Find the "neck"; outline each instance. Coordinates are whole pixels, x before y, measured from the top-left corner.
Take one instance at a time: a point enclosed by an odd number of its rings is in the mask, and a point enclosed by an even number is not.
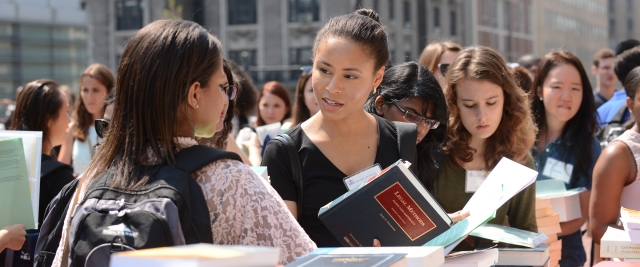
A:
[[[322,128],[328,135],[333,136],[359,136],[364,130],[369,128],[368,127],[372,121],[375,122],[375,118],[363,109],[341,120],[330,120],[325,117],[320,113],[318,117],[319,123],[319,128]]]
[[[540,133],[541,136],[540,141],[542,144],[543,142],[542,147],[546,146],[549,143],[558,139],[561,135],[565,125],[566,125],[566,122],[560,121],[552,117],[547,114],[546,119],[546,129]]]
[[[596,90],[599,94],[607,99],[611,99],[613,95],[615,92],[615,84],[614,84],[610,86],[603,86],[602,84],[598,83],[598,88],[597,86]]]
[[[477,156],[481,156],[481,158],[484,154],[486,139],[482,138],[479,138],[472,136],[469,145],[472,148],[476,150],[476,151],[474,154],[474,160]]]
[[[46,155],[50,156],[50,153],[52,149],[52,146],[50,142],[48,141],[44,141],[42,145],[42,153]]]

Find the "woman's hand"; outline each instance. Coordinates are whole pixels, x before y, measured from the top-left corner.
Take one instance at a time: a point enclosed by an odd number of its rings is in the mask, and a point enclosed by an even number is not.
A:
[[[456,212],[448,215],[452,220],[455,224],[456,223],[470,216],[470,212],[468,211],[458,211]]]
[[[4,250],[4,248],[9,248],[13,250],[20,250],[25,240],[26,234],[24,227],[24,225],[20,224],[10,225],[6,226],[0,230],[0,251]]]

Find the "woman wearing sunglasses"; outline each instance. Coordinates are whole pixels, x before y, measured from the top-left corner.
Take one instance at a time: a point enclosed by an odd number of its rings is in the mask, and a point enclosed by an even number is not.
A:
[[[445,76],[451,64],[462,49],[461,45],[451,42],[435,42],[426,46],[420,56],[418,63],[432,72],[443,90],[446,90]]]
[[[42,225],[45,217],[45,210],[50,202],[60,191],[66,184],[74,180],[73,169],[68,165],[59,163],[51,152],[53,147],[60,145],[64,142],[70,119],[67,111],[69,107],[66,95],[59,89],[59,85],[53,80],[42,79],[31,82],[26,85],[23,90],[18,96],[16,107],[10,130],[38,131],[42,131],[42,151],[41,162],[40,195],[38,217],[38,225]]]
[[[364,108],[368,112],[380,116],[390,121],[397,121],[415,123],[418,131],[416,143],[418,154],[417,163],[418,177],[425,187],[431,191],[433,190],[433,183],[438,174],[439,166],[442,162],[440,147],[444,144],[446,138],[447,122],[447,109],[443,93],[432,73],[415,62],[407,62],[395,66],[385,71],[384,77],[378,88],[369,98]]]
[[[295,96],[295,102],[293,108],[292,127],[307,120],[308,119],[319,111],[319,107],[317,103],[313,92],[313,88],[311,82],[311,75],[312,65],[308,65],[301,68],[302,72],[300,76],[296,87]]]

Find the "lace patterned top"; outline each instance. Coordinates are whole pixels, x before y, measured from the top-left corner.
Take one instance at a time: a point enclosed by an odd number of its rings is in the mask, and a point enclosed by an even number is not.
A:
[[[193,176],[201,187],[207,202],[212,223],[213,244],[234,245],[250,245],[276,247],[280,249],[279,264],[287,264],[299,257],[309,253],[317,248],[316,244],[312,241],[295,219],[281,198],[268,182],[261,178],[244,163],[233,160],[219,160],[196,172]],[[198,144],[194,138],[180,137],[176,139],[180,148],[186,148]],[[64,266],[62,259],[67,252],[59,250],[52,266]],[[69,213],[66,215],[60,249],[67,238]],[[155,154],[149,148],[146,161],[147,165],[156,161]],[[82,186],[80,195],[84,195],[85,182]]]
[[[627,130],[615,140],[624,142],[630,149],[632,153],[635,160],[637,172],[635,180],[630,184],[625,186],[622,191],[620,202],[621,206],[631,209],[640,210],[640,201],[638,201],[638,195],[640,195],[640,134],[633,130]]]

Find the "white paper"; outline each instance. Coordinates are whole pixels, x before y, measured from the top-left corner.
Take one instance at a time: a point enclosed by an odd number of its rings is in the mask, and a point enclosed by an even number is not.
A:
[[[268,135],[271,139],[282,133],[281,124],[282,123],[278,122],[276,123],[260,126],[256,128],[256,132],[260,140],[260,144],[263,145],[265,140]]]
[[[484,181],[486,178],[488,173],[486,171],[480,170],[466,170],[465,188],[465,192],[469,193],[473,193],[477,191],[480,186]]]
[[[22,138],[27,166],[27,170],[30,184],[32,205],[34,218],[38,229],[37,221],[38,222],[39,201],[41,164],[42,146],[42,131],[19,131],[11,130],[9,131],[0,131],[0,140],[15,138]]]
[[[573,164],[566,163],[556,159],[549,157],[545,165],[542,175],[546,176],[550,178],[562,181],[566,184],[569,184],[571,176],[573,169]]]
[[[343,181],[348,190],[351,190],[358,187],[368,179],[382,171],[382,170],[379,164],[373,164],[375,165],[369,167],[343,179]]]

